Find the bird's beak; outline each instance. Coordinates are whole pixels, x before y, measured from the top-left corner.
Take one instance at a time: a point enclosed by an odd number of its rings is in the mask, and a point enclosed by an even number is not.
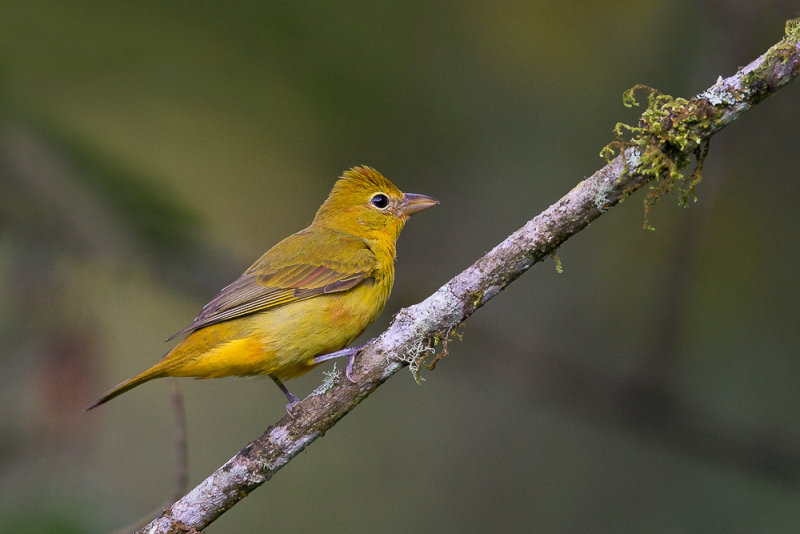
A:
[[[398,210],[405,218],[409,216],[422,211],[439,204],[439,201],[431,197],[424,195],[407,193],[403,195],[403,199]]]

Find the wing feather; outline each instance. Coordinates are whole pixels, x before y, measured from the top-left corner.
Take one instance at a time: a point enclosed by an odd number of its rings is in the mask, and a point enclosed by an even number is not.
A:
[[[236,280],[227,286],[210,302],[203,308],[192,324],[170,337],[167,341],[187,332],[224,321],[316,296],[350,290],[371,278],[377,265],[377,259],[364,241],[354,237],[322,230],[307,229],[285,239],[267,252]]]

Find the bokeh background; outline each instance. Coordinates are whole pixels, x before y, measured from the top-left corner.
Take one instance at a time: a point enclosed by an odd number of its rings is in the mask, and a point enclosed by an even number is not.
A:
[[[621,93],[638,82],[687,98],[752,60],[782,36],[785,19],[800,15],[795,1],[427,2],[7,2],[0,6],[0,483],[0,532],[108,532],[131,524],[161,505],[173,490],[175,458],[168,382],[151,382],[88,414],[81,410],[108,388],[149,366],[168,349],[161,341],[186,325],[212,296],[276,241],[308,224],[340,171],[362,162],[378,168],[405,190],[437,196],[442,205],[413,219],[400,239],[396,286],[387,310],[363,338],[379,333],[399,308],[419,301],[604,163],[597,155],[617,121],[634,121],[638,113],[622,107]],[[548,261],[522,277],[468,321],[445,361],[419,387],[407,372],[400,373],[268,483],[214,523],[208,532],[790,532],[800,524],[800,298],[797,200],[800,196],[800,84],[795,82],[714,138],[696,203],[685,210],[666,197],[649,214],[656,232],[642,230],[642,192],[606,214],[560,249],[563,275]],[[192,486],[283,415],[284,398],[268,379],[185,380],[180,381],[186,400]],[[323,379],[317,371],[289,384],[302,397]]]

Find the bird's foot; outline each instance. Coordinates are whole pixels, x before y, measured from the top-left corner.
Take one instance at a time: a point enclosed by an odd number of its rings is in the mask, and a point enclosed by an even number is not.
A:
[[[294,400],[292,400],[288,403],[287,404],[285,408],[287,413],[290,417],[290,418],[295,419],[295,417],[293,413],[294,406],[301,401],[300,400],[300,399],[293,395],[292,396]]]
[[[345,371],[345,375],[351,383],[357,383],[352,377],[352,373],[355,356],[375,339],[368,341],[366,344],[359,347],[353,347],[314,357],[313,363],[316,364],[333,359],[347,356],[349,359]]]
[[[356,381],[352,378],[351,374],[356,354],[355,353],[349,356],[348,362],[345,369],[345,375],[348,380],[355,385]]]
[[[275,383],[284,394],[289,402],[286,406],[286,410],[288,415],[293,419],[295,418],[293,413],[293,409],[295,405],[299,403],[302,400],[290,392],[278,377],[270,376]]]

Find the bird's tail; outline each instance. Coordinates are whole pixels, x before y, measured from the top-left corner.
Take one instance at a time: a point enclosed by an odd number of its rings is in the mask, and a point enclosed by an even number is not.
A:
[[[158,364],[152,368],[147,370],[132,378],[123,382],[114,388],[107,392],[98,400],[92,404],[86,407],[84,411],[88,411],[124,393],[137,386],[153,379],[165,376],[164,370]]]

